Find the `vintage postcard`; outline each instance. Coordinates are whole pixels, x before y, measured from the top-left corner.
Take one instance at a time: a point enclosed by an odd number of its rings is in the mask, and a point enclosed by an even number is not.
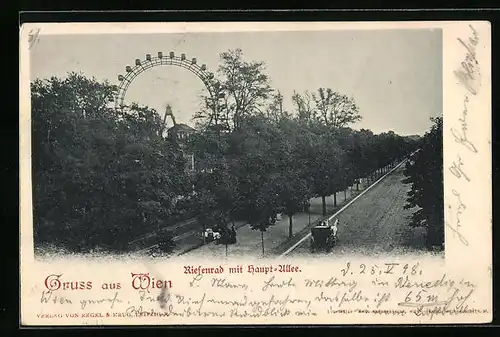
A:
[[[489,22],[435,22],[381,22],[69,23],[24,24],[20,28],[20,316],[22,326],[185,325],[398,324],[483,323],[492,321],[491,81],[491,35]]]

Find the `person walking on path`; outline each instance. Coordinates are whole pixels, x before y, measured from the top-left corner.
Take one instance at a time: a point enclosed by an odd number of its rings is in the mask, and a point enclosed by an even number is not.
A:
[[[236,232],[234,224],[233,224],[231,228],[230,237],[231,235],[231,243],[236,243],[237,239],[236,241]]]

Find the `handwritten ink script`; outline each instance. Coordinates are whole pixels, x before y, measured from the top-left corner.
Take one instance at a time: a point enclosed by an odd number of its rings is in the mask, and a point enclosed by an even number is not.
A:
[[[453,162],[452,166],[449,167],[450,172],[457,178],[462,178],[462,177],[468,182],[470,182],[470,179],[464,170],[463,167],[464,164],[461,157],[458,154],[457,159],[457,160]]]
[[[273,265],[249,265],[185,268],[195,272],[186,274],[179,268],[183,281],[154,279],[146,272],[136,272],[125,275],[119,280],[100,282],[92,280],[74,280],[62,273],[51,274],[43,280],[44,290],[39,294],[40,311],[36,317],[42,320],[74,319],[79,322],[83,319],[93,319],[105,324],[110,320],[114,323],[124,319],[140,322],[149,320],[182,319],[184,325],[186,319],[207,318],[238,323],[261,319],[274,319],[277,324],[280,319],[291,318],[297,319],[311,317],[322,318],[331,323],[334,317],[369,315],[402,317],[434,320],[438,317],[488,313],[475,300],[477,286],[474,281],[465,277],[454,277],[444,272],[427,276],[426,269],[420,262],[410,263],[391,262],[371,263],[346,262],[339,267],[320,273],[305,274],[299,266],[278,267]],[[129,282],[122,282],[127,277]]]
[[[461,242],[468,247],[468,241],[462,233],[461,229],[462,225],[461,217],[462,213],[467,209],[466,205],[462,202],[460,194],[456,189],[452,189],[452,194],[456,201],[455,205],[450,204],[448,207],[449,211],[449,217],[450,221],[446,223],[446,226],[451,229],[454,237],[458,237]]]
[[[460,84],[465,88],[466,92],[463,101],[463,109],[459,121],[461,126],[459,130],[452,128],[451,131],[455,141],[459,143],[472,152],[477,153],[477,150],[473,143],[468,139],[468,124],[467,119],[469,111],[468,106],[470,102],[471,96],[475,96],[479,93],[479,89],[481,85],[481,75],[479,63],[476,57],[476,48],[480,41],[478,33],[470,24],[471,36],[465,41],[461,38],[457,38],[458,42],[465,48],[466,52],[465,60],[461,62],[460,69],[453,71]]]
[[[450,131],[456,143],[460,144],[462,150],[472,154],[478,154],[477,146],[469,139],[469,124],[468,119],[470,111],[469,107],[474,97],[478,95],[481,84],[481,71],[479,62],[477,58],[476,49],[479,45],[480,39],[478,32],[472,25],[469,25],[470,34],[467,39],[457,38],[459,44],[465,52],[465,58],[454,72],[456,78],[465,91],[463,98],[463,107],[456,124],[460,127],[452,127]],[[448,220],[446,220],[446,226],[451,232],[453,237],[458,239],[463,245],[468,246],[469,244],[463,233],[462,213],[468,208],[463,200],[462,195],[462,190],[458,188],[454,188],[450,190],[451,194],[450,200],[447,204]],[[456,153],[456,158],[448,168],[449,172],[451,172],[455,179],[461,180],[469,184],[472,180],[468,173],[468,166],[464,161],[464,154],[460,153]]]
[[[478,61],[476,55],[476,49],[479,42],[479,36],[477,32],[471,24],[469,26],[471,34],[465,42],[462,38],[457,38],[458,41],[465,49],[467,53],[464,61],[462,61],[460,69],[454,71],[455,75],[460,82],[467,90],[470,94],[475,95],[478,93],[478,89],[480,85],[480,79],[481,75]]]

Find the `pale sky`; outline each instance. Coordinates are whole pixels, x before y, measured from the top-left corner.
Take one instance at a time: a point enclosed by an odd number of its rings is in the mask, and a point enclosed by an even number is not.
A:
[[[184,52],[189,60],[195,56],[200,64],[206,64],[208,70],[215,72],[220,63],[219,54],[230,49],[242,48],[245,61],[264,61],[272,87],[281,91],[285,100],[285,109],[292,110],[291,97],[294,90],[298,92],[313,91],[320,87],[327,87],[354,98],[360,109],[362,121],[352,126],[356,129],[367,128],[376,133],[392,130],[400,135],[423,134],[430,126],[429,117],[440,115],[442,111],[442,30],[418,29],[407,30],[274,32],[201,33],[138,35],[76,35],[40,36],[39,41],[30,49],[31,63],[31,78],[64,77],[70,71],[80,72],[87,76],[119,84],[117,76],[125,73],[125,65],[133,66],[136,58],[144,60],[147,53],[154,55],[160,50],[165,55],[172,51],[179,55]],[[166,104],[171,104],[178,122],[190,124],[193,113],[199,109],[200,103],[199,97],[204,91],[204,86],[196,76],[185,69],[173,66],[158,66],[138,75],[130,87],[125,98],[125,103],[137,102],[163,112]]]

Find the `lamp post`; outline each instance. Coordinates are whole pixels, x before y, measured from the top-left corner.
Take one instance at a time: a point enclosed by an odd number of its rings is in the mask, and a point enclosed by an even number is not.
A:
[[[309,227],[311,224],[311,218],[310,207],[311,205],[309,200],[308,207],[308,213],[309,223]]]

